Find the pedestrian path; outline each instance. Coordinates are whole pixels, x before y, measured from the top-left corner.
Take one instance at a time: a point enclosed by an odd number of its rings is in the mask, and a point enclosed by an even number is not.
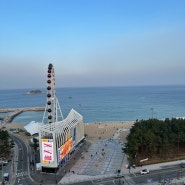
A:
[[[124,174],[125,178],[124,179],[126,185],[134,185],[135,183],[132,179],[129,174],[134,174],[139,172],[142,168],[142,167],[137,167],[134,169],[133,167],[130,171],[127,167],[128,164],[127,157],[123,152],[122,150],[123,144],[117,140],[102,140],[97,143],[92,144],[90,148],[88,150],[81,154],[81,158],[74,165],[68,173],[63,177],[59,183],[59,185],[74,183],[74,182],[89,181],[104,178],[115,177],[117,169],[121,169],[121,174]],[[164,168],[168,165],[179,165],[183,162],[185,162],[185,160],[180,160],[182,161],[175,161],[166,163],[162,163],[142,166],[148,169],[151,171]],[[171,181],[171,185],[175,184],[178,185],[182,185],[185,181],[185,177],[181,177],[177,178],[172,180],[174,181]],[[145,184],[152,185],[162,185],[165,183],[153,182],[148,182]],[[103,152],[104,154],[101,153]]]
[[[74,182],[82,181],[87,180],[92,180],[101,178],[112,177],[116,175],[116,171],[121,170],[122,166],[123,158],[124,154],[122,150],[123,145],[121,144],[123,143],[118,140],[109,139],[105,140],[101,140],[98,142],[91,145],[89,149],[81,154],[81,158],[77,161],[71,169],[62,179],[59,184],[65,184],[73,181]]]

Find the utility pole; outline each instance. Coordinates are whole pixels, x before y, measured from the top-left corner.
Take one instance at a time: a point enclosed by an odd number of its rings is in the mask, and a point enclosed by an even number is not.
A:
[[[152,116],[152,120],[153,118],[153,114],[154,108],[151,108]]]
[[[3,176],[4,178],[3,173],[3,163],[1,159],[2,171],[2,183],[4,181]]]

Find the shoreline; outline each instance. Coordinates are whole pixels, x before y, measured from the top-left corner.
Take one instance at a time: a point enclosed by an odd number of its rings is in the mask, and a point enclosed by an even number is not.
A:
[[[126,138],[129,132],[130,132],[130,128],[134,125],[135,121],[104,121],[102,122],[84,123],[84,133],[87,137],[87,139],[88,141],[93,143],[104,139],[118,139],[118,140],[126,142]],[[15,117],[19,114],[26,111],[38,111],[43,110],[46,108],[44,107],[28,107],[24,108],[8,108],[0,109],[0,113],[3,112],[14,112],[10,115],[8,115],[3,118],[3,122],[1,122],[1,126],[3,126],[8,130],[10,130],[10,128],[25,130],[24,127],[24,126],[28,125],[26,124],[17,123],[13,122],[14,117]]]
[[[16,116],[24,112],[35,111],[35,112],[39,111],[43,111],[47,108],[45,107],[26,107],[22,108],[0,108],[0,113],[12,113],[1,117],[0,118],[2,121],[3,122],[9,123],[10,122],[14,123],[13,120]],[[108,121],[92,122],[88,122],[84,123],[85,125],[92,124],[106,123],[108,124],[112,123],[112,124],[116,123],[120,122],[118,123],[129,122],[136,122],[132,120],[123,121],[119,120],[121,121]]]
[[[3,117],[0,118],[1,122],[5,124],[11,122],[12,122],[15,117],[23,112],[30,111],[44,111],[45,109],[45,107],[27,107],[23,108],[4,108],[0,109],[0,113],[7,113],[11,112],[13,114],[8,114]]]
[[[89,123],[84,123],[84,133],[87,137],[87,140],[92,143],[94,143],[100,140],[109,139],[118,139],[118,140],[126,142],[126,137],[129,133],[130,132],[130,128],[134,125],[134,122],[120,121],[122,122],[107,122]],[[9,131],[11,128],[25,130],[24,127],[26,125],[18,123],[11,122],[13,123],[7,123],[3,126]],[[21,136],[25,135],[25,137],[27,137],[26,135],[22,133]]]

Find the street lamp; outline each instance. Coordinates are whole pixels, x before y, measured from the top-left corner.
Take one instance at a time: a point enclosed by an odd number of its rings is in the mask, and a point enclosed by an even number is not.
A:
[[[1,160],[2,170],[2,183],[4,181],[3,176],[3,162]]]
[[[152,114],[152,120],[153,118],[153,114],[154,108],[149,109],[151,110]]]

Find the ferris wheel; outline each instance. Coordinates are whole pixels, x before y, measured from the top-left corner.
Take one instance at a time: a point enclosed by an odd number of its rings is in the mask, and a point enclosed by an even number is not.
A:
[[[52,64],[50,64],[48,65],[47,78],[47,101],[43,118],[42,122],[46,124],[49,124],[54,123],[59,121],[59,119],[60,117],[62,121],[63,120],[63,116],[62,113],[58,100],[56,96],[55,79],[55,77],[54,68]]]

